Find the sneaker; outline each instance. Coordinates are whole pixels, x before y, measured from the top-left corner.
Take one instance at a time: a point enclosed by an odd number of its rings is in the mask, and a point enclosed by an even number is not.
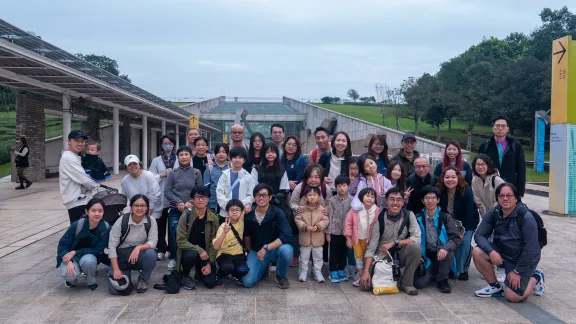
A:
[[[147,290],[147,282],[142,278],[144,277],[139,276],[138,278],[137,289],[137,293],[145,293]]]
[[[164,259],[165,257],[164,253],[160,252],[158,252],[157,255],[157,260],[160,261]]]
[[[21,186],[16,187],[15,190],[24,190],[25,188],[25,187],[21,185]]]
[[[234,278],[235,281],[238,285],[243,286],[243,284],[242,279],[238,278]]]
[[[168,251],[166,252],[165,252],[164,256],[166,259],[170,258],[170,252]]]
[[[319,283],[323,283],[325,282],[325,278],[323,277],[322,273],[318,272],[316,273],[315,274],[315,280]]]
[[[276,272],[277,267],[275,266],[270,266],[269,269],[269,271],[274,272]]]
[[[300,283],[301,282],[306,282],[307,278],[307,274],[300,274],[298,279]]]
[[[287,278],[288,277],[276,275],[276,282],[279,288],[284,289],[288,289],[290,286],[289,282]]]
[[[339,270],[337,273],[339,278],[341,282],[348,281],[348,277],[343,270]]]
[[[505,268],[496,267],[496,277],[498,282],[500,283],[504,283],[506,278]]]
[[[342,281],[340,277],[338,272],[337,271],[333,271],[329,273],[329,278],[332,283],[340,283]],[[348,278],[345,279],[348,280]]]
[[[398,283],[398,288],[403,291],[407,294],[411,296],[415,296],[418,295],[418,291],[414,286],[410,285],[405,285],[400,283],[399,285]]]
[[[29,188],[33,183],[34,182],[29,182],[26,184],[26,188]]]
[[[503,289],[501,284],[498,283],[496,286],[493,286],[489,285],[479,290],[475,291],[475,295],[478,297],[484,297],[482,298],[491,297],[498,297],[502,296]]]
[[[437,282],[437,286],[438,290],[442,293],[451,293],[451,288],[448,282],[448,280],[444,279],[446,280],[441,280]]]
[[[188,276],[184,276],[186,277],[183,277],[182,282],[183,288],[187,290],[194,290],[196,287],[196,283],[193,279]]]
[[[168,270],[174,270],[176,266],[176,260],[174,259],[170,259],[169,263],[168,264]]]
[[[461,273],[458,278],[459,281],[467,281],[469,280],[469,276],[468,272],[463,272],[465,273]]]
[[[354,280],[352,283],[354,287],[360,287],[360,279],[356,279],[358,280]]]
[[[94,291],[98,289],[99,287],[99,285],[95,283],[96,284],[88,285],[88,289],[91,291]]]
[[[68,288],[74,288],[76,285],[68,281],[65,281],[65,287]]]
[[[543,271],[539,269],[536,269],[534,273],[540,276],[540,280],[538,281],[534,287],[534,288],[533,292],[535,296],[543,296],[545,292],[546,288],[545,283],[545,277]]]
[[[294,256],[291,262],[290,267],[294,267],[298,266],[299,262],[299,258],[295,257]]]
[[[216,281],[216,287],[219,288],[223,288],[224,286],[224,278],[217,278]]]
[[[81,277],[86,277],[86,275],[83,271],[79,271],[81,272],[76,276]]]

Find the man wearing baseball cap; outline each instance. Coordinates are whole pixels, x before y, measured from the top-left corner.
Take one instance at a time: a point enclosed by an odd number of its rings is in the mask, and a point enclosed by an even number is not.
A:
[[[79,130],[72,130],[68,135],[68,150],[63,152],[59,164],[59,185],[63,203],[67,208],[70,221],[72,223],[80,218],[84,213],[87,202],[92,198],[92,191],[100,186],[86,174],[84,168],[82,167],[80,154],[85,145],[87,137],[83,131]]]
[[[396,160],[399,162],[407,176],[414,173],[414,162],[419,156],[419,152],[415,150],[416,145],[417,141],[415,135],[411,133],[405,133],[402,138],[401,142],[403,147],[398,153],[397,155],[392,158],[392,160]]]

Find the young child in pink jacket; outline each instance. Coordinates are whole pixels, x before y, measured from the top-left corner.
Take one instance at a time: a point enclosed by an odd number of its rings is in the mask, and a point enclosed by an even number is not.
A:
[[[377,222],[380,211],[380,209],[375,203],[377,195],[376,191],[372,188],[368,187],[361,190],[358,194],[360,201],[362,201],[363,207],[360,211],[350,210],[346,217],[344,233],[346,237],[346,243],[349,248],[353,248],[356,260],[356,266],[358,273],[362,273],[364,266],[364,256],[374,223]],[[357,287],[359,286],[359,280],[355,280],[352,284]]]

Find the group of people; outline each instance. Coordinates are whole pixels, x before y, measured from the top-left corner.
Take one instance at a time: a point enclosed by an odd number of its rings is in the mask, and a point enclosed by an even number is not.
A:
[[[230,279],[249,289],[275,270],[275,281],[280,288],[289,288],[287,273],[290,266],[299,266],[298,281],[307,281],[310,273],[317,282],[325,282],[322,269],[327,261],[330,282],[337,283],[348,281],[366,290],[371,286],[371,263],[392,251],[397,252],[403,272],[397,287],[411,296],[435,282],[439,292],[451,293],[449,279],[467,281],[471,258],[489,285],[475,292],[480,297],[502,294],[510,301],[522,301],[532,293],[543,295],[545,288],[543,271],[536,269],[539,261],[538,227],[534,216],[521,201],[525,186],[525,168],[522,147],[508,132],[508,118],[498,115],[494,120],[494,136],[485,142],[471,164],[463,160],[459,142],[452,141],[446,144],[443,161],[431,172],[430,162],[415,150],[417,139],[411,132],[403,135],[399,153],[390,159],[385,135],[374,135],[369,142],[368,151],[358,157],[352,155],[350,137],[342,130],[333,134],[323,127],[315,128],[316,147],[304,158],[299,138],[295,135],[284,136],[284,126],[273,124],[270,131],[272,141],[267,142],[263,133],[252,133],[248,146],[244,142],[244,129],[240,124],[231,127],[231,144],[217,143],[210,154],[207,140],[195,128],[187,131],[188,145],[176,148],[174,138],[162,136],[160,153],[146,172],[137,156],[129,154],[124,160],[127,171],[119,190],[130,199],[130,210],[110,226],[101,219],[106,205],[88,193],[99,185],[82,171],[79,155],[87,137],[79,130],[69,134],[69,151],[65,152],[60,163],[60,186],[64,203],[68,209],[71,225],[59,242],[57,264],[68,287],[74,287],[80,274],[86,274],[89,289],[96,289],[96,263],[109,264],[108,289],[113,294],[129,294],[133,288],[130,276],[132,270],[140,271],[136,291],[144,292],[157,261],[169,257],[168,270],[180,272],[184,289],[194,289],[199,281],[209,288],[222,287]],[[473,235],[477,246],[472,248]]]

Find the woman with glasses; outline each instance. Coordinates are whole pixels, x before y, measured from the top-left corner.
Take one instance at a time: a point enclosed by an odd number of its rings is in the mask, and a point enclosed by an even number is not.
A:
[[[465,231],[460,245],[456,251],[455,256],[457,268],[459,275],[458,280],[467,281],[469,277],[468,270],[470,264],[472,248],[471,243],[473,235],[479,223],[479,215],[474,200],[474,196],[472,190],[467,184],[463,176],[457,168],[450,166],[443,171],[439,179],[437,186],[441,191],[441,196],[439,205],[443,211],[449,213],[456,220],[462,223]]]
[[[290,190],[294,190],[297,184],[298,184],[302,181],[304,170],[307,164],[306,159],[302,156],[301,151],[301,147],[299,139],[296,135],[289,135],[286,139],[283,144],[283,149],[284,153],[282,157],[282,163],[286,171],[288,178],[289,182]]]
[[[386,142],[386,135],[373,135],[369,142],[368,148],[368,152],[362,154],[360,157],[361,160],[369,156],[376,160],[377,168],[378,173],[385,176],[387,172],[387,166],[389,163],[388,150],[388,146]]]
[[[505,183],[503,179],[499,177],[498,172],[489,156],[481,153],[476,156],[472,162],[474,176],[472,180],[472,189],[476,205],[482,218],[490,208],[497,206],[497,201],[494,194],[496,189],[500,184]]]

